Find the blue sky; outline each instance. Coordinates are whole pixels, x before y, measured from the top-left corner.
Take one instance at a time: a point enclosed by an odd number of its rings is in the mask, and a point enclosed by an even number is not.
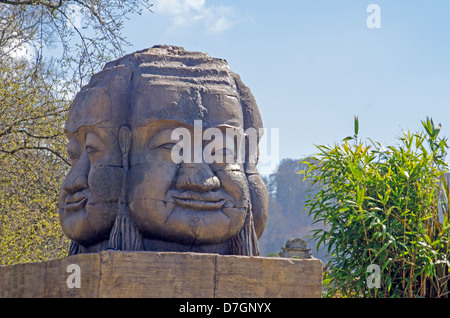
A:
[[[450,137],[450,0],[370,0],[294,0],[290,1],[246,0],[153,0],[154,13],[145,12],[140,16],[133,16],[125,23],[124,34],[134,46],[126,48],[128,53],[160,44],[183,46],[186,50],[206,52],[212,56],[226,59],[234,72],[238,73],[255,96],[266,128],[279,128],[279,158],[300,158],[316,152],[314,144],[332,144],[353,133],[353,116],[360,116],[360,137],[368,137],[387,145],[394,144],[402,129],[414,131],[421,129],[420,121],[429,116],[443,125],[442,134]],[[381,28],[368,29],[366,22],[371,13],[366,12],[368,4],[377,4],[381,10]]]

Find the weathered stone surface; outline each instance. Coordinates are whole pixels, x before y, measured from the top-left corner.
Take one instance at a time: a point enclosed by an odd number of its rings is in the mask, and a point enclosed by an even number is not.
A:
[[[219,298],[235,297],[280,298],[302,297],[303,298],[317,298],[321,297],[322,289],[322,264],[320,260],[316,259],[300,260],[292,259],[257,257],[248,257],[228,256],[217,258],[216,279],[216,291],[215,296]]]
[[[56,297],[60,298],[65,297],[97,297],[100,279],[101,257],[99,254],[81,254],[57,260],[53,260],[48,262],[41,262],[4,266],[0,267],[0,297],[40,297]],[[70,264],[76,264],[80,266],[82,273],[80,277],[81,281],[81,288],[67,288],[67,280],[72,272],[67,272],[67,269]]]
[[[0,297],[44,297],[45,273],[45,263],[34,263],[32,264],[19,264],[11,266],[4,266],[0,267]],[[34,288],[28,288],[31,284]]]
[[[55,297],[59,298],[70,297],[85,297],[94,298],[98,297],[157,298],[163,297],[172,298],[182,297],[191,298],[231,298],[253,297],[258,298],[281,297],[321,297],[322,287],[322,262],[316,258],[303,260],[295,259],[237,256],[225,256],[216,254],[200,253],[154,252],[125,252],[103,251],[99,253],[87,254],[80,254],[49,262],[22,264],[0,267],[0,297]],[[67,281],[72,272],[66,271],[70,264],[80,265],[80,288],[68,288]]]
[[[121,253],[108,252],[110,253],[102,253],[102,278],[100,282],[100,297],[185,297],[213,297],[214,281],[215,255],[211,254],[202,255],[190,253],[173,253],[169,252],[159,253],[147,252]]]

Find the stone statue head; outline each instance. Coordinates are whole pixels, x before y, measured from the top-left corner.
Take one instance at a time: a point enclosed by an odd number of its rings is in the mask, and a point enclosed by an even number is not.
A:
[[[257,240],[263,232],[267,218],[267,191],[256,169],[257,159],[257,144],[261,135],[262,122],[254,97],[238,76],[230,70],[225,60],[213,58],[206,54],[186,51],[182,48],[170,46],[156,46],[129,55],[107,64],[76,97],[68,116],[66,131],[69,141],[68,150],[73,166],[62,186],[60,198],[61,223],[65,233],[78,245],[78,252],[100,250],[111,246],[111,236],[125,240],[130,237],[137,241],[132,249],[159,251],[189,251],[244,255],[259,255]],[[117,226],[118,215],[126,216],[133,235],[120,233],[125,225]],[[129,144],[124,151],[120,137],[123,126],[127,128]]]

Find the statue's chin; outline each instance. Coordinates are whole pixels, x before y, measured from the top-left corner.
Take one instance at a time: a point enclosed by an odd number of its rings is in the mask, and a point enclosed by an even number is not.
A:
[[[117,211],[117,202],[99,203],[94,205],[88,202],[85,206],[77,210],[70,209],[67,211],[63,208],[60,213],[61,219],[61,224],[64,232],[70,239],[86,247],[96,244],[108,238],[114,222]]]
[[[195,210],[180,206],[171,202],[166,202],[159,200],[147,200],[143,199],[130,201],[130,213],[135,223],[139,228],[145,238],[154,239],[190,246],[211,245],[223,243],[239,233],[244,224],[247,209],[234,207],[226,207],[216,210]]]

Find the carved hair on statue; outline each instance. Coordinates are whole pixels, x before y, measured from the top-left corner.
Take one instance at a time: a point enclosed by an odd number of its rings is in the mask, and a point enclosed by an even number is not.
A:
[[[249,204],[246,219],[244,225],[238,234],[229,240],[231,254],[233,255],[256,256],[261,256],[259,249],[257,241],[258,241],[254,226],[253,219],[251,204]]]
[[[69,249],[68,256],[75,255],[80,253],[80,245],[76,242],[72,240],[70,243]]]
[[[109,248],[116,250],[143,250],[143,242],[141,234],[131,218],[130,217],[128,207],[127,192],[128,186],[129,150],[131,142],[131,132],[128,126],[125,125],[120,127],[119,132],[119,143],[122,154],[122,163],[124,171],[122,185],[120,195],[118,202],[118,209],[116,219],[110,234],[109,243]]]
[[[253,208],[251,203],[249,203],[246,219],[243,227],[239,233],[230,240],[232,254],[237,255],[260,256],[260,253],[258,245],[258,237],[255,229],[255,225],[253,217]],[[257,132],[257,145],[262,136],[259,128],[263,128],[261,117],[256,104],[254,97],[249,89],[242,81],[239,75],[231,72],[233,78],[235,82],[236,88],[239,94],[240,100],[242,106],[244,121],[244,129],[255,128]],[[244,167],[247,180],[250,186],[249,176],[259,173],[256,168],[256,162],[250,162],[250,158],[256,158],[248,154],[245,158],[245,167]],[[258,149],[247,149],[250,151],[254,151],[258,152]],[[251,197],[257,194],[251,191]]]

